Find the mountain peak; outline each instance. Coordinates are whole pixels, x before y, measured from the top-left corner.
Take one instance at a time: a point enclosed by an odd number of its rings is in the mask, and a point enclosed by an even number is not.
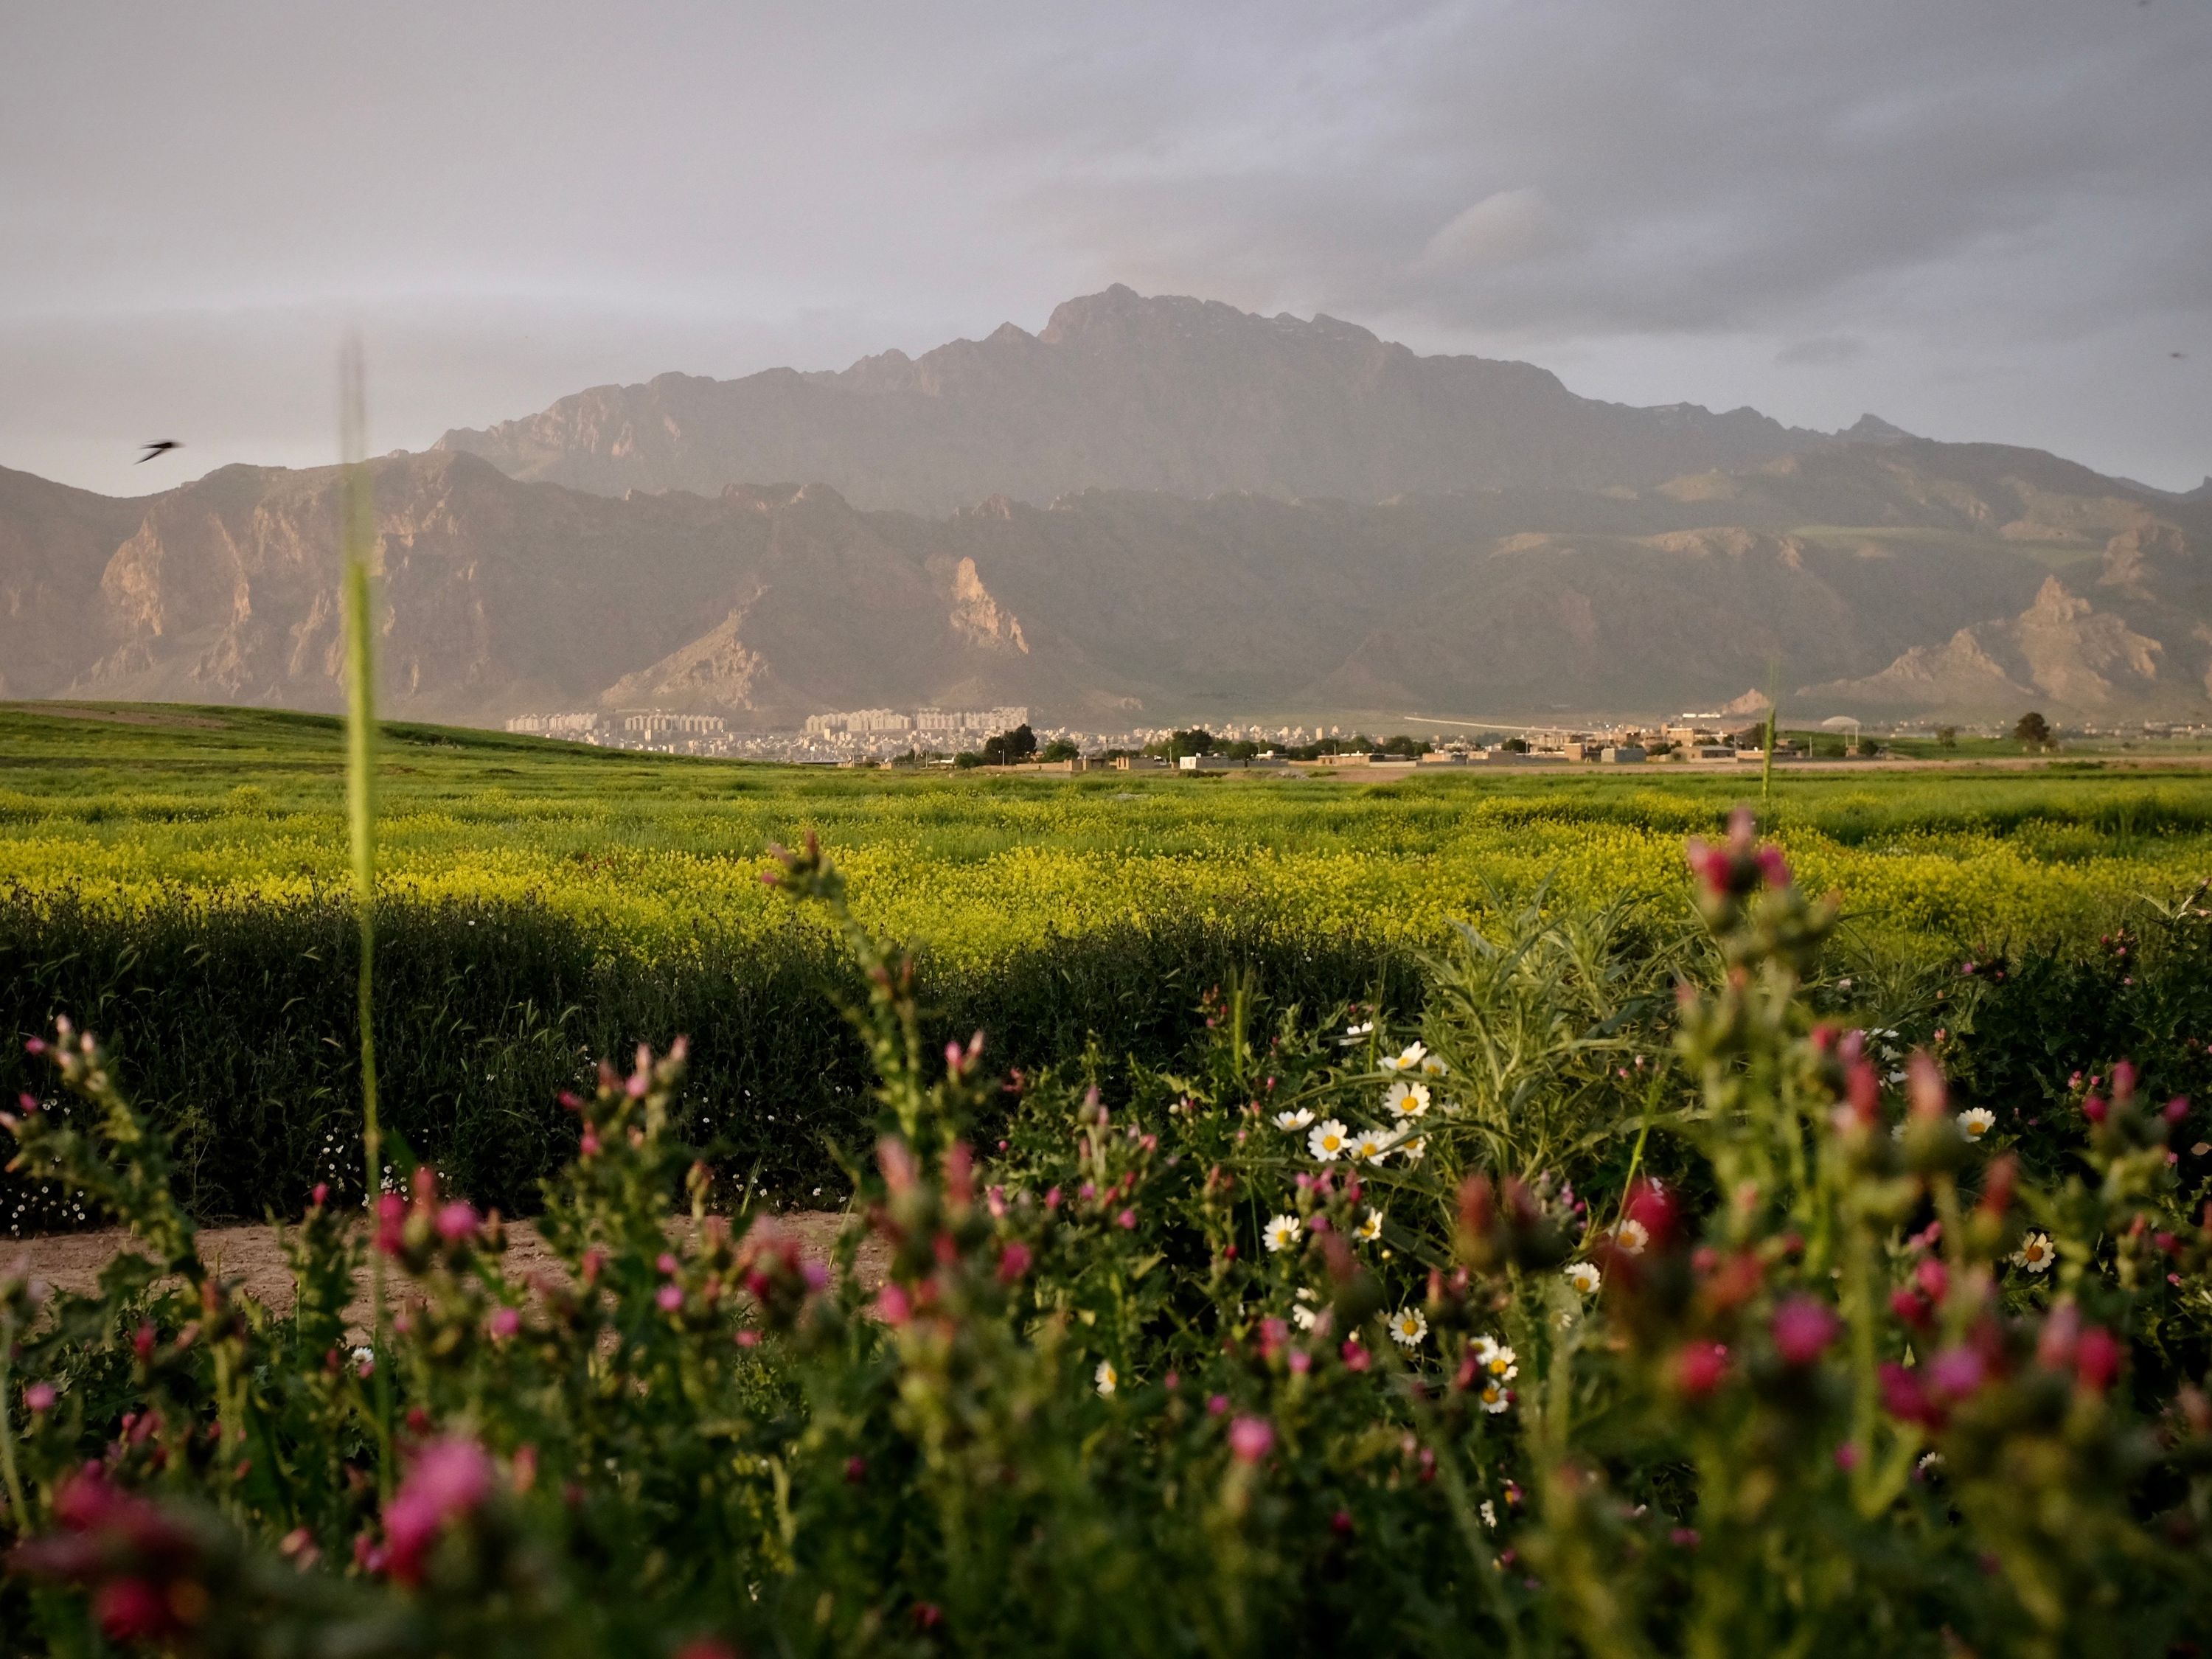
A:
[[[1838,434],[1850,442],[1891,444],[1917,441],[1916,435],[1868,411],[1853,425]]]

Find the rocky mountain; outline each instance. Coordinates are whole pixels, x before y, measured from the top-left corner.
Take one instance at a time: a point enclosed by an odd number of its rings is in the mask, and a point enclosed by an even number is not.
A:
[[[1741,465],[1699,468],[1642,486],[1511,488],[1374,501],[1087,489],[1037,505],[1000,494],[941,516],[861,508],[822,483],[611,496],[514,477],[453,449],[374,463],[385,697],[394,714],[480,721],[527,709],[655,706],[716,712],[761,728],[827,708],[1024,702],[1055,721],[1110,723],[1378,709],[1496,718],[1558,709],[1663,712],[1721,702],[1779,672],[1808,713],[2053,714],[2202,711],[2212,690],[2212,501],[2160,494],[2030,451],[1929,443],[1889,429]],[[231,466],[156,496],[116,501],[0,470],[0,670],[10,696],[90,696],[336,707],[340,700],[336,472]]]
[[[562,399],[540,414],[480,430],[448,431],[438,447],[481,456],[512,476],[605,494],[680,489],[711,494],[731,483],[786,477],[824,481],[856,505],[944,514],[995,494],[1040,505],[1086,487],[1116,488],[1200,496],[1225,492],[1375,501],[1397,495],[1495,488],[1640,486],[1691,471],[1758,464],[1823,441],[1744,408],[1718,415],[1690,404],[1639,409],[1576,397],[1546,369],[1466,356],[1422,356],[1337,319],[1254,316],[1218,301],[1140,295],[1118,286],[1060,305],[1035,336],[1009,323],[981,341],[957,340],[914,359],[893,350],[832,374],[775,369],[729,382],[671,374],[640,386],[597,387]]]

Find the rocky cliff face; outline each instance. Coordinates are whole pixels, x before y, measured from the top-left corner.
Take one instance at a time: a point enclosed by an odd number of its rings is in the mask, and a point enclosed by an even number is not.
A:
[[[1827,713],[2179,712],[2212,697],[2212,503],[2159,495],[2026,452],[1936,445],[1884,434],[1879,441],[1679,477],[1644,490],[1510,489],[1371,503],[1088,489],[1039,507],[1000,495],[939,519],[858,509],[828,485],[772,484],[615,498],[511,479],[479,459],[448,452],[374,463],[384,693],[394,714],[474,720],[532,709],[653,706],[712,711],[768,727],[830,707],[1019,702],[1070,722],[1374,708],[1499,718],[1557,708],[1712,707],[1779,673]],[[13,696],[74,695],[337,707],[342,696],[335,472],[230,467],[164,495],[119,502],[0,472],[0,670]]]
[[[832,374],[775,370],[727,382],[671,374],[642,386],[593,387],[520,421],[446,434],[439,447],[480,455],[512,476],[614,495],[634,489],[714,493],[730,483],[769,477],[823,478],[860,506],[944,514],[996,492],[1038,504],[1085,487],[1121,488],[1199,496],[1228,491],[1376,501],[1398,495],[1515,486],[1600,487],[1651,483],[1698,468],[1739,466],[1793,453],[1820,441],[1746,409],[1717,415],[1690,404],[1638,410],[1575,397],[1547,370],[1471,357],[1424,357],[1334,318],[1258,317],[1213,301],[1139,295],[1119,287],[1062,304],[1036,336],[1008,324],[981,341],[956,341],[915,359],[893,350]]]

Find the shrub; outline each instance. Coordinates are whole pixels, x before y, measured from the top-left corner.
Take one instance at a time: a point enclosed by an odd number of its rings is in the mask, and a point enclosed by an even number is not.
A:
[[[1960,1111],[1932,1056],[1879,1065],[1882,1033],[1820,1020],[1806,988],[1834,921],[1741,825],[1727,845],[1692,850],[1711,944],[1639,936],[1632,916],[1522,917],[1457,942],[1416,1040],[1367,1009],[1316,1024],[1227,982],[1188,1062],[1100,1090],[1076,1072],[988,1076],[980,1038],[936,1050],[923,1033],[912,967],[852,917],[839,875],[810,846],[780,881],[836,921],[860,969],[853,1015],[872,1064],[876,1136],[833,1272],[757,1214],[717,1217],[681,1128],[684,1051],[647,1054],[572,1097],[577,1156],[545,1186],[545,1229],[566,1278],[523,1284],[501,1270],[501,1225],[419,1172],[358,1229],[320,1194],[291,1238],[299,1303],[282,1319],[241,1301],[198,1265],[158,1135],[123,1102],[106,1051],[65,1029],[51,1053],[97,1130],[40,1109],[12,1122],[25,1165],[85,1188],[131,1220],[155,1259],[119,1258],[91,1297],[0,1287],[0,1438],[15,1548],[0,1609],[27,1651],[85,1652],[95,1638],[189,1654],[1033,1650],[1097,1652],[2159,1653],[2212,1619],[2212,1408],[2203,1393],[2212,1223],[2167,1149],[2191,1119],[2119,1066],[2072,1098],[2065,1158],[2039,1177],[1997,1120]],[[400,1289],[354,1350],[345,1304],[362,1252]],[[890,1264],[872,1292],[848,1272],[865,1231]],[[1654,1003],[1674,959],[1708,987]]]

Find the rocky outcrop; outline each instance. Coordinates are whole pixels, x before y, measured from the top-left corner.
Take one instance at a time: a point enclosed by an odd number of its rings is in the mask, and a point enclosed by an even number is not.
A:
[[[2120,707],[2143,707],[2159,701],[2161,641],[2132,631],[2118,616],[2101,612],[2052,576],[2045,580],[2033,604],[2015,617],[1961,628],[1940,647],[1914,647],[1878,674],[1808,688],[1803,695],[1851,707],[1935,708],[1961,714],[2000,713],[2033,705],[2069,712],[2107,714]]]

